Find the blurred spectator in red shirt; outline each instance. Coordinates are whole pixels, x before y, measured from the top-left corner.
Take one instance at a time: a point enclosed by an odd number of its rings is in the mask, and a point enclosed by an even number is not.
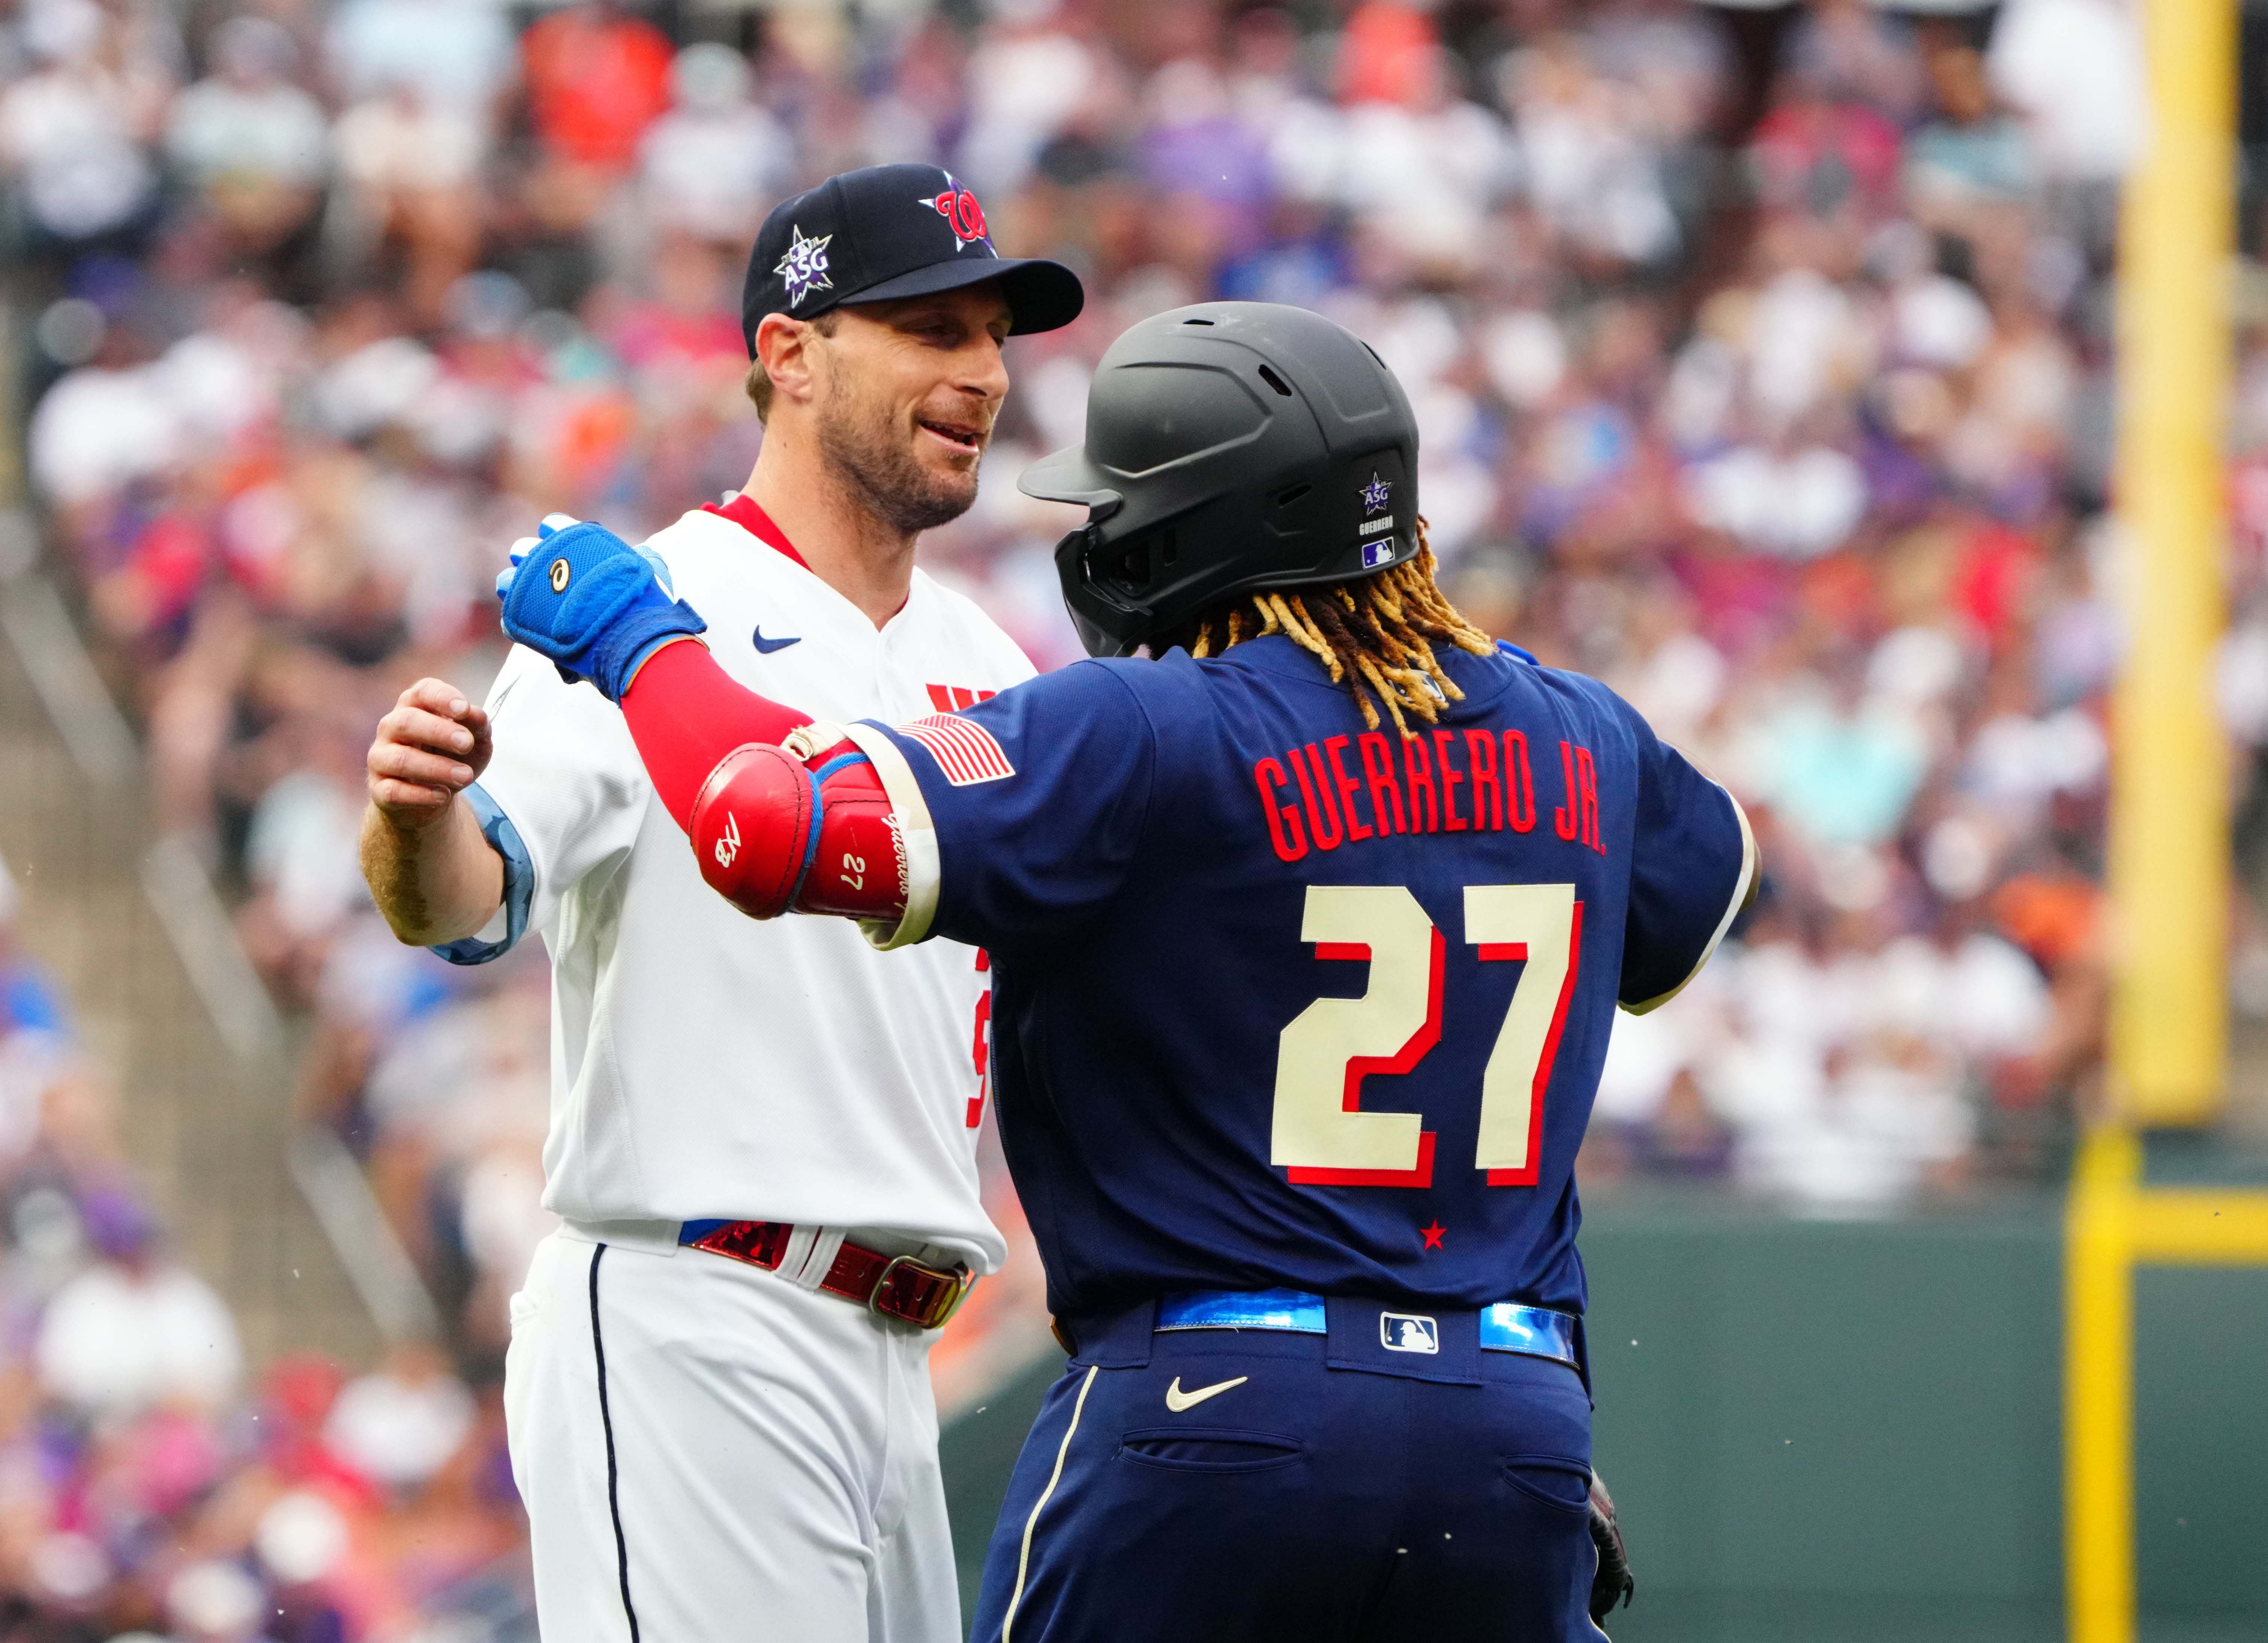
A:
[[[646,128],[669,108],[673,51],[667,38],[652,25],[627,14],[610,0],[565,8],[532,26],[522,40],[523,65],[534,124],[548,148],[571,163],[611,173],[629,169]]]
[[[1433,85],[1440,44],[1439,34],[1426,10],[1394,0],[1366,0],[1349,18],[1340,44],[1340,95],[1347,104],[1373,100],[1414,106],[1422,103]]]

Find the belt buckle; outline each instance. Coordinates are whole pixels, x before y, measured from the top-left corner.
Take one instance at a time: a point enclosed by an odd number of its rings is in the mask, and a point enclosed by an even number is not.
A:
[[[974,1277],[963,1270],[941,1271],[909,1256],[898,1256],[888,1260],[869,1293],[865,1304],[870,1313],[879,1317],[896,1317],[905,1322],[913,1323],[924,1330],[940,1329],[955,1314],[974,1286]],[[952,1286],[942,1311],[933,1317],[917,1318],[894,1312],[884,1312],[879,1304],[880,1298],[901,1267],[909,1267],[915,1271]]]

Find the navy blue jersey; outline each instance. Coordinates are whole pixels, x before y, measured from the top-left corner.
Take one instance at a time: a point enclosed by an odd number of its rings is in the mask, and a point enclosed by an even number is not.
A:
[[[1577,1311],[1585,1300],[1572,1172],[1618,1001],[1643,1007],[1675,991],[1706,957],[1744,893],[1754,857],[1738,807],[1602,685],[1510,652],[1445,659],[1465,697],[1412,740],[1366,730],[1352,696],[1285,637],[1245,643],[1217,659],[1082,662],[945,718],[889,731],[917,780],[938,844],[934,931],[990,950],[994,976],[991,1065],[1003,1143],[1044,1261],[1055,1311],[1092,1315],[1167,1290],[1281,1288],[1406,1297],[1467,1308],[1510,1299]]]

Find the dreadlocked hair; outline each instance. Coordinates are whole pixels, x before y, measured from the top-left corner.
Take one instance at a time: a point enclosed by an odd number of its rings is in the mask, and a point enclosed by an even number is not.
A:
[[[1421,518],[1417,556],[1373,577],[1292,592],[1255,591],[1241,594],[1191,621],[1173,641],[1200,659],[1268,635],[1282,633],[1320,659],[1333,682],[1349,686],[1370,730],[1379,729],[1381,705],[1404,739],[1414,736],[1404,714],[1434,724],[1442,707],[1463,695],[1440,666],[1433,645],[1445,643],[1479,656],[1493,654],[1494,644],[1449,602],[1436,582],[1437,564]]]

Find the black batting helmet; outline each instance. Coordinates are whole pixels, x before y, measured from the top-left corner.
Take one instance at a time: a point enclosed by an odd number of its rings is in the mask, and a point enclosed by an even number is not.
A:
[[[1342,327],[1310,311],[1278,304],[1221,301],[1170,310],[1131,327],[1102,356],[1089,391],[1085,443],[1036,461],[1018,482],[1027,495],[1089,505],[1089,522],[1061,542],[1056,557],[1068,607],[1089,654],[1121,657],[1235,593],[1357,579],[1406,562],[1417,555],[1417,427],[1405,393],[1373,350]]]

